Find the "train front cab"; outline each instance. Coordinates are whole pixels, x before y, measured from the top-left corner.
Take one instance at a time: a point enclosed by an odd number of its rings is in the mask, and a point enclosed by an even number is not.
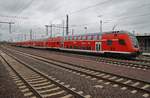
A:
[[[132,34],[131,33],[127,34],[129,35],[129,40],[130,38],[132,52],[131,55],[135,57],[141,55],[142,54],[142,50],[141,52],[137,38]]]
[[[135,38],[134,37],[134,36],[128,32],[122,31],[118,31],[116,32],[112,32],[103,34],[102,37],[102,51],[104,51],[105,55],[108,56],[117,57],[130,58],[135,57],[139,55],[139,49],[138,42],[134,41],[137,39]]]

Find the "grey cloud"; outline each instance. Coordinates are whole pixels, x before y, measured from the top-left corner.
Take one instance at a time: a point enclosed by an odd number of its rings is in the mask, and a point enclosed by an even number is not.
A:
[[[6,15],[10,14],[8,15],[15,14],[16,14],[24,10],[25,7],[26,9],[27,5],[29,5],[31,2],[31,0],[1,0],[0,3],[0,8],[1,14],[6,14]]]
[[[87,32],[98,32],[99,30],[99,22],[101,18],[103,21],[103,31],[107,31],[111,30],[113,26],[117,24],[117,25],[116,29],[120,30],[123,29],[128,30],[130,31],[135,30],[138,32],[149,32],[149,29],[150,30],[148,26],[150,23],[149,16],[150,18],[150,12],[149,14],[150,6],[150,1],[148,0],[1,0],[0,3],[0,10],[1,14],[0,15],[15,16],[25,16],[29,18],[20,20],[22,19],[8,18],[0,17],[1,22],[2,21],[13,21],[15,22],[14,31],[15,33],[22,32],[23,34],[27,32],[32,28],[34,32],[45,32],[45,28],[44,25],[46,24],[50,24],[50,22],[55,23],[62,23],[62,20],[66,21],[66,14],[69,14],[69,19],[70,29],[74,29],[75,33],[85,33],[84,27],[86,26],[88,27]],[[0,29],[3,33],[4,36],[5,34],[4,40],[8,34],[4,33],[8,31],[9,30],[4,30],[0,28]],[[71,27],[71,25],[79,25],[78,27]],[[60,31],[54,29],[54,33]],[[4,25],[4,27],[9,27],[6,25]],[[81,24],[87,24],[85,25],[80,25]],[[100,15],[103,17],[98,17]],[[37,29],[40,27],[42,29]]]

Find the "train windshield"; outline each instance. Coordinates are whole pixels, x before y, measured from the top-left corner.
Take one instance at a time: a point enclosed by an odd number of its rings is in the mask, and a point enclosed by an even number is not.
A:
[[[132,41],[134,47],[137,48],[139,47],[137,38],[133,35],[130,35],[130,37]]]

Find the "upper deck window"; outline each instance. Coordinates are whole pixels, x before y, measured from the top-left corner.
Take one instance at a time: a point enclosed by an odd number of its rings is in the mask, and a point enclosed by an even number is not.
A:
[[[101,35],[98,35],[98,40],[101,40]]]
[[[81,40],[81,36],[78,36],[78,40]]]
[[[72,36],[70,36],[69,39],[72,40]]]
[[[65,37],[65,40],[68,40],[68,37]],[[52,40],[52,39],[51,38],[51,40]]]
[[[86,38],[89,40],[93,40],[93,36],[91,35],[90,35]]]
[[[87,36],[87,39],[90,40],[91,40],[91,36]]]
[[[74,36],[72,36],[72,40],[74,40]]]
[[[98,35],[94,35],[93,38],[93,40],[98,40]]]
[[[112,40],[107,40],[107,45],[112,45]]]
[[[125,41],[126,40],[120,39],[119,40],[119,44],[121,45],[125,45],[126,44]]]
[[[82,40],[86,40],[86,36],[82,36]]]
[[[68,40],[70,40],[70,36],[68,36]]]

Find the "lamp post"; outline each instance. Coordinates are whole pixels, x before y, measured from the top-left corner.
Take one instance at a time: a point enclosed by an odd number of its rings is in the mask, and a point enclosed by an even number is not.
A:
[[[102,34],[102,20],[100,20],[100,31]]]
[[[101,20],[102,15],[97,16],[100,18],[100,33],[102,33],[102,23],[103,25],[102,18]]]
[[[87,27],[84,27],[85,31],[85,35],[87,32]]]

